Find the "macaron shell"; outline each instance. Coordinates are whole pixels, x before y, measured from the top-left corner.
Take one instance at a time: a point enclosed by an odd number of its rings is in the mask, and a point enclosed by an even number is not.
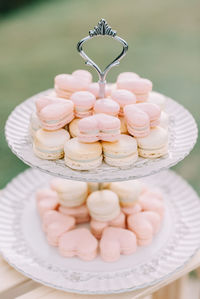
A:
[[[97,253],[98,242],[94,236],[90,233],[90,231],[84,228],[78,228],[80,229],[75,229],[66,233],[62,235],[59,241],[59,250],[60,254],[66,257],[78,256],[80,258],[87,261],[92,260],[96,257]]]
[[[75,76],[67,74],[60,74],[55,77],[55,85],[59,87],[59,88],[64,90],[65,91],[75,92],[78,91],[87,90],[89,84],[87,80],[81,80],[83,79],[78,76]]]
[[[90,217],[88,209],[86,205],[84,204],[78,207],[70,208],[62,206],[59,207],[59,212],[63,213],[65,215],[71,216],[75,218],[76,222],[76,224],[84,223],[89,221],[90,219]]]
[[[137,213],[139,214],[136,214],[128,216],[127,221],[128,229],[129,229],[135,233],[138,239],[148,239],[152,238],[153,232],[153,227],[152,225],[146,218],[142,213]]]
[[[94,112],[97,113],[103,113],[114,116],[117,116],[119,112],[120,108],[119,104],[111,99],[107,98],[103,98],[105,99],[100,99],[95,102],[94,108]]]
[[[72,74],[72,76],[78,77],[83,80],[87,81],[89,83],[93,82],[92,81],[92,77],[91,73],[85,70],[77,69],[79,70],[74,71]]]
[[[77,118],[73,120],[72,120],[69,125],[69,132],[72,138],[73,138],[77,137],[80,133],[79,126],[78,128],[78,124],[80,120],[81,119],[77,119]]]

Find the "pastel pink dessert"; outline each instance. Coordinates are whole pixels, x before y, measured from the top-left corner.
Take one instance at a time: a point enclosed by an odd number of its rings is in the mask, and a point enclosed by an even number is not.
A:
[[[86,90],[88,89],[90,82],[89,84],[88,79],[84,79],[86,78],[85,74],[84,76],[80,76],[80,72],[77,76],[77,74],[73,75],[67,74],[61,74],[56,76],[54,82],[55,80],[55,90],[58,97],[62,97],[68,99],[69,99],[72,94],[77,91],[81,91]]]
[[[59,240],[62,235],[75,227],[75,220],[73,217],[69,216],[65,216],[65,219],[60,213],[60,217],[49,224],[46,231],[47,239],[48,243],[52,246],[58,246]]]
[[[136,97],[138,102],[144,102],[148,100],[149,92],[152,91],[152,83],[150,80],[142,78],[137,78],[129,77],[131,78],[126,77],[128,78],[122,78],[119,80],[118,78],[117,84],[117,88],[120,89],[125,89],[129,90],[134,93]]]
[[[73,218],[74,220],[74,225],[75,223],[75,219],[71,216],[64,215],[61,213],[57,211],[53,210],[48,210],[50,211],[46,211],[43,215],[42,220],[42,228],[45,233],[46,233],[48,228],[51,223],[62,221],[65,222],[66,219],[70,219]]]
[[[111,94],[111,98],[118,103],[120,107],[119,116],[124,116],[124,108],[126,105],[135,104],[136,102],[136,96],[131,92],[127,90],[123,89],[115,89],[117,90],[113,90]]]
[[[85,223],[89,222],[90,218],[89,212],[87,207],[85,204],[77,207],[68,208],[70,207],[68,207],[60,206],[59,209],[60,212],[65,215],[72,216],[75,218],[76,222],[76,224]]]
[[[104,113],[113,116],[118,116],[118,115],[120,108],[119,104],[111,99],[107,98],[103,98],[96,101],[94,107],[94,113]]]
[[[125,106],[124,111],[125,118],[127,123],[127,127],[128,131],[132,136],[137,137],[145,137],[149,135],[150,131],[150,120],[148,115],[140,109],[139,108],[138,109],[136,104],[132,104],[132,105]]]
[[[118,82],[125,79],[137,79],[141,77],[137,74],[133,72],[123,72],[119,74],[117,78],[117,82]]]
[[[40,121],[41,127],[44,129],[52,131],[57,130],[63,127],[72,121],[74,117],[74,106],[72,102],[70,101],[66,101],[63,99],[57,98],[53,98],[47,97],[49,98],[39,98],[36,100],[36,104],[37,114]]]
[[[126,215],[129,216],[127,215],[131,215],[139,213],[142,211],[141,205],[137,203],[135,204],[134,205],[129,207],[130,206],[125,207],[121,207],[122,212]]]
[[[153,195],[147,194],[149,193],[144,193],[144,194],[140,196],[139,200],[139,204],[140,204],[143,211],[153,211],[159,214],[162,219],[164,215],[164,202],[157,198]]]
[[[72,76],[79,78],[82,80],[84,80],[89,83],[93,82],[92,81],[92,77],[91,73],[85,70],[82,70],[81,69],[74,71],[72,74]]]
[[[154,231],[153,227],[151,223],[147,218],[146,216],[141,213],[137,213],[139,214],[136,214],[128,216],[127,221],[127,225],[129,230],[133,231],[136,235],[137,239],[137,242],[139,246],[146,246],[150,244],[151,244],[153,236]]]
[[[153,211],[146,211],[142,212],[142,215],[146,217],[146,218],[151,224],[153,228],[153,234],[155,234],[159,231],[161,223],[161,216],[157,213]]]
[[[118,118],[108,115],[101,113],[80,120],[78,124],[78,127],[80,132],[78,136],[78,138],[79,142],[90,143],[100,140],[112,142],[117,141],[120,135],[120,121]]]
[[[116,261],[120,258],[120,254],[127,255],[133,254],[137,249],[137,242],[136,237],[134,233],[126,229],[110,227],[109,227],[104,230],[102,237],[100,241],[100,254],[102,259],[107,262],[112,262]]]
[[[78,228],[65,233],[60,237],[59,242],[59,251],[62,256],[66,257],[70,257],[77,256],[81,259],[87,261],[93,260],[97,255],[98,242],[95,237],[91,234],[89,230],[85,228]]]
[[[41,217],[43,217],[44,213],[50,210],[56,210],[58,206],[58,198],[57,193],[49,189],[40,189],[42,190],[38,190],[36,194],[36,198],[37,202],[36,201],[38,211]]]
[[[74,103],[75,111],[75,116],[78,118],[82,118],[87,117],[93,114],[93,109],[96,99],[94,95],[91,92],[85,91],[74,92],[70,99]]]
[[[100,221],[96,221],[98,220],[92,219],[90,222],[90,227],[91,231],[96,238],[99,239],[100,239],[105,228],[110,227],[126,228],[125,227],[125,215],[121,212],[117,217],[110,221],[104,221],[106,222]]]
[[[137,107],[148,114],[150,121],[150,127],[154,127],[159,125],[160,123],[161,110],[159,106],[155,104],[151,103],[139,103],[138,102]]]

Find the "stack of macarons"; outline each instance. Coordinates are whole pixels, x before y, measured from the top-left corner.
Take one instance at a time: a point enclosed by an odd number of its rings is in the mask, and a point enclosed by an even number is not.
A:
[[[30,120],[30,133],[33,138],[33,149],[35,154],[42,159],[54,160],[64,158],[65,164],[69,167],[76,170],[89,170],[99,167],[103,161],[111,166],[123,168],[131,167],[137,160],[139,156],[145,158],[158,158],[167,154],[168,150],[168,114],[164,111],[166,98],[163,95],[152,91],[152,83],[147,79],[142,78],[134,72],[126,72],[122,73],[118,76],[115,84],[107,84],[105,98],[99,99],[98,97],[99,87],[98,83],[92,82],[92,76],[88,71],[82,70],[77,70],[70,74],[63,74],[55,76],[55,90],[47,95],[38,97],[35,102],[36,110],[32,114]]]
[[[163,196],[161,192],[148,186],[141,182],[136,180],[127,182],[103,183],[102,184],[71,181],[58,178],[54,178],[50,183],[50,187],[38,190],[36,194],[36,204],[42,223],[42,228],[50,245],[58,248],[60,254],[65,257],[71,257],[76,256],[87,261],[92,260],[97,256],[98,252],[103,260],[107,262],[113,262],[118,260],[121,254],[127,255],[132,254],[141,246],[148,246],[152,241],[154,236],[160,229],[165,212],[164,205]]]

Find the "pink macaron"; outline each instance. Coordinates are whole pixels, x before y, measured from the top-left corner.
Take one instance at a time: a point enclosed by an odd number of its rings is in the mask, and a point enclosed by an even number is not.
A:
[[[136,97],[138,102],[144,102],[148,100],[149,93],[152,89],[152,83],[150,80],[142,78],[133,78],[129,77],[131,78],[126,78],[118,80],[117,83],[117,88],[120,89],[125,89],[129,90],[134,93]]]
[[[154,229],[151,223],[147,218],[146,216],[141,213],[139,213],[137,214],[128,216],[127,221],[127,225],[129,230],[133,231],[136,235],[137,239],[137,242],[139,246],[146,246],[150,244],[151,244],[153,236],[154,230]]]
[[[135,104],[136,102],[136,96],[131,92],[127,90],[123,89],[115,89],[117,90],[113,90],[111,94],[111,98],[119,104],[120,108],[119,116],[124,116],[124,108],[126,105]]]
[[[137,107],[148,114],[150,121],[150,126],[151,128],[159,125],[160,123],[161,110],[159,106],[155,104],[151,103],[139,103],[138,102]]]
[[[127,127],[128,131],[132,136],[137,137],[144,137],[149,135],[150,131],[150,120],[148,114],[138,108],[136,104],[131,104],[133,105],[128,105],[124,107],[124,113],[127,124]]]
[[[59,208],[59,212],[63,213],[62,214],[74,217],[76,221],[76,224],[85,223],[89,222],[90,218],[89,212],[87,207],[84,203],[83,205],[75,207],[68,207],[60,206]]]
[[[119,104],[111,99],[109,98],[104,98],[96,101],[94,107],[94,113],[104,113],[113,116],[118,116],[120,108]]]
[[[59,251],[62,256],[66,257],[70,257],[77,256],[81,259],[87,261],[93,260],[97,255],[98,242],[88,229],[84,228],[78,228],[73,230],[72,230],[62,235],[60,239],[59,240]]]
[[[88,88],[90,83],[87,81],[89,80],[85,80],[85,76],[76,75],[64,74],[60,74],[55,77],[55,89],[57,96],[69,99],[72,94],[77,91],[81,91],[89,89]],[[84,80],[83,78],[84,76]]]
[[[146,195],[144,192],[144,194],[140,196],[139,200],[139,204],[140,204],[143,211],[153,211],[159,214],[161,218],[161,220],[164,216],[164,202],[161,200],[152,195],[151,197],[151,195],[147,193]]]
[[[117,78],[117,82],[118,82],[125,79],[136,79],[141,77],[137,74],[133,72],[123,72],[119,74]]]
[[[41,217],[43,217],[44,213],[50,210],[56,210],[58,206],[58,198],[57,193],[50,189],[46,189],[41,189],[37,191],[36,196],[36,202],[38,211]]]
[[[117,261],[120,257],[121,254],[125,255],[129,255],[134,253],[137,249],[137,242],[136,237],[134,233],[126,229],[120,228],[109,227],[104,230],[99,246],[100,246],[100,254],[102,259],[107,262],[113,262]]]
[[[91,73],[85,70],[77,69],[79,70],[77,70],[73,72],[72,71],[72,76],[74,77],[81,78],[79,79],[84,80],[90,84],[92,81],[92,77]]]
[[[107,141],[112,142],[117,141],[120,135],[120,120],[117,118],[106,114],[100,113],[80,120],[78,124],[79,130],[80,132],[78,136],[78,140],[81,142],[89,143],[98,141],[99,140]]]
[[[75,223],[75,218],[71,216],[70,217],[59,212],[54,210],[49,210],[44,213],[42,219],[42,228],[45,233],[46,233],[48,228],[50,224],[61,221],[65,222],[66,219],[70,219],[71,221],[73,218],[73,226]]]
[[[40,98],[36,100],[36,104],[37,114],[40,121],[41,127],[44,129],[51,131],[57,130],[63,127],[72,121],[74,117],[74,106],[72,102],[59,98]]]
[[[92,83],[89,85],[87,90],[93,94],[98,100],[99,96],[99,83],[95,82],[93,83]],[[105,89],[105,96],[108,97],[110,96],[113,89],[115,89],[115,85],[113,84],[106,84]]]
[[[80,92],[76,92],[71,96],[70,100],[74,103],[75,111],[75,116],[78,118],[82,118],[87,117],[93,114],[93,109],[96,99],[94,95],[90,92],[86,91],[78,91]]]
[[[63,217],[61,213],[60,216],[60,217],[50,223],[49,224],[47,227],[46,234],[48,243],[52,246],[58,246],[59,240],[62,235],[75,227],[75,219],[72,217],[71,216],[67,216]]]

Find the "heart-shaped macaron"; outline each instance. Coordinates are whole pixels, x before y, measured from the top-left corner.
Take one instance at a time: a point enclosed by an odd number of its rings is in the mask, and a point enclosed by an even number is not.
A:
[[[71,75],[69,74],[60,74],[56,76],[54,80],[55,84],[55,89],[57,96],[69,99],[72,94],[77,91],[81,91],[88,90],[88,88],[92,81],[92,77],[90,73],[88,71],[82,70],[76,70],[78,71],[74,71]]]
[[[103,113],[100,113],[80,120],[78,124],[79,129],[80,133],[79,132],[78,138],[80,142],[88,143],[92,143],[97,141],[100,140],[112,142],[117,141],[120,135],[120,120],[116,117],[111,116]]]
[[[66,257],[70,257],[77,256],[82,259],[88,261],[93,260],[97,255],[98,242],[88,229],[84,228],[78,228],[65,233],[60,237],[59,242],[59,251],[62,256]]]
[[[120,258],[120,254],[129,255],[134,253],[137,249],[137,241],[136,237],[134,233],[126,229],[121,228],[109,227],[103,231],[102,239],[101,237],[100,244],[100,254],[102,259],[107,262],[112,262],[116,261]]]
[[[43,98],[38,98],[35,103],[36,105],[37,114],[40,121],[41,125],[42,128],[50,131],[53,130],[57,130],[63,127],[70,122],[71,122],[74,117],[74,106],[72,101],[67,101],[63,99],[54,97],[41,97]]]

